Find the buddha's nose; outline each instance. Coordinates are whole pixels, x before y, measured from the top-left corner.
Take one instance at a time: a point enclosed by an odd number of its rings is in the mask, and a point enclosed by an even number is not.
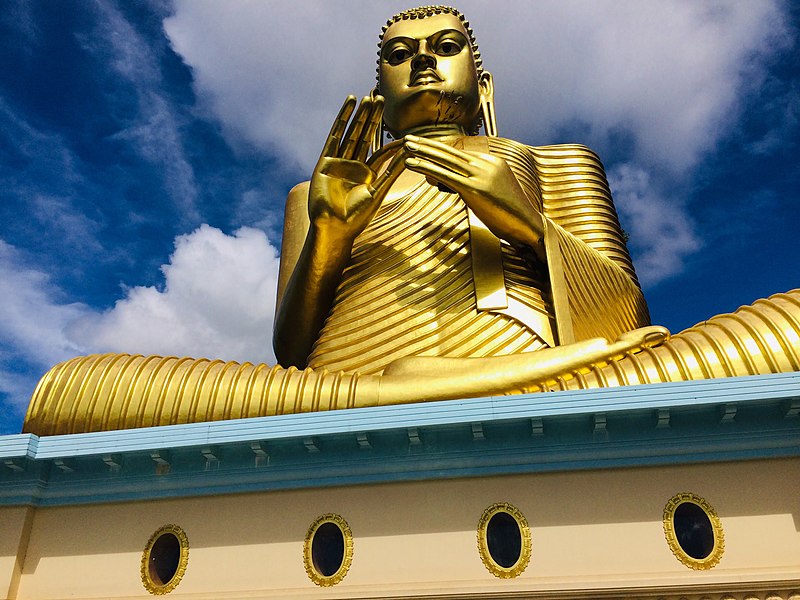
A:
[[[436,67],[436,59],[434,55],[429,52],[426,46],[422,45],[413,59],[411,64],[412,70],[417,71]]]

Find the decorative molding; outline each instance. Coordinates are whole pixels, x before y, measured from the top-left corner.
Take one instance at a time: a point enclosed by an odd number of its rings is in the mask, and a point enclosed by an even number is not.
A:
[[[734,423],[738,407],[734,404],[722,404],[720,410],[720,422],[724,424],[730,424]]]
[[[372,446],[369,440],[369,438],[366,432],[360,432],[356,434],[356,441],[359,449],[364,450],[371,450]]]
[[[156,475],[165,475],[169,473],[171,469],[171,453],[167,450],[153,450],[148,454],[155,464],[155,471]]]
[[[58,458],[53,461],[54,466],[64,473],[74,473],[75,471],[72,461],[68,459],[64,458]]]
[[[205,461],[204,470],[208,471],[214,469],[220,469],[220,460],[221,452],[219,447],[215,445],[211,446],[207,446],[201,447],[200,452]]]
[[[123,459],[121,455],[115,454],[106,454],[101,456],[101,460],[108,466],[111,472],[118,472],[121,470],[123,463]]]
[[[628,588],[565,590],[530,591],[524,594],[524,598],[531,600],[800,600],[800,589],[792,588],[784,589],[766,588],[753,591],[745,585],[737,583],[726,589],[725,585],[659,588]],[[510,598],[523,597],[523,595],[503,591],[492,593],[481,593],[480,598],[487,600],[506,600]],[[437,599],[462,600],[471,600],[475,598],[475,594],[453,594],[436,597]]]
[[[25,471],[24,459],[14,457],[12,458],[4,458],[2,462],[9,469],[14,472],[20,473]]]
[[[721,522],[714,508],[703,498],[693,493],[684,492],[674,495],[666,504],[663,515],[663,527],[668,546],[672,552],[681,563],[694,570],[709,570],[718,564],[724,551],[724,534]],[[699,507],[708,518],[711,524],[714,542],[711,550],[705,558],[695,558],[689,555],[682,547],[677,537],[674,524],[674,518],[675,512],[679,506],[686,503],[690,503]]]
[[[524,572],[530,561],[532,546],[530,530],[526,519],[522,512],[510,503],[500,502],[489,506],[483,513],[478,523],[477,532],[477,541],[479,554],[483,563],[489,572],[499,578],[515,578]],[[504,567],[496,562],[491,555],[487,538],[487,531],[490,520],[499,513],[505,513],[513,518],[519,528],[521,543],[520,555],[516,562],[509,567]]]
[[[220,444],[292,439],[352,432],[357,422],[359,431],[389,430],[477,422],[485,424],[513,419],[542,417],[551,420],[605,412],[607,417],[649,409],[667,408],[673,411],[683,408],[696,410],[706,406],[715,407],[722,403],[729,404],[747,403],[754,406],[773,405],[776,400],[796,400],[800,391],[800,372],[769,375],[643,385],[615,388],[527,394],[365,408],[253,418],[237,420],[233,430],[230,421],[224,421],[83,434],[38,437],[31,434],[0,436],[0,457],[9,456],[4,452],[7,438],[16,456],[26,441],[29,445],[28,456],[39,459],[119,452],[123,446],[129,451]]]
[[[418,428],[412,427],[407,429],[407,434],[410,446],[421,446],[422,442]]]
[[[596,413],[593,417],[593,440],[597,442],[604,442],[609,440],[609,433],[607,429],[607,419],[605,413]]]
[[[255,456],[254,462],[254,466],[259,467],[267,463],[268,465],[270,456],[269,455],[266,444],[262,442],[251,442],[249,446],[251,450]]]
[[[671,417],[669,408],[658,408],[657,411],[657,428],[666,428],[670,427],[670,419]]]
[[[788,419],[797,418],[800,414],[800,399],[793,399],[788,402],[788,406],[784,418]]]
[[[207,462],[219,462],[220,458],[220,451],[218,446],[214,445],[212,446],[208,446],[202,447],[200,451],[202,456],[206,459]]]
[[[140,573],[142,582],[146,590],[153,595],[164,595],[175,589],[182,579],[188,566],[189,548],[188,537],[182,528],[174,524],[167,524],[155,531],[148,541],[142,555]],[[150,569],[151,553],[154,546],[160,537],[171,534],[175,536],[179,543],[179,559],[177,568],[175,573],[169,581],[164,583],[157,583],[150,577]]]
[[[473,593],[455,593],[436,595],[436,600],[475,600],[478,596],[483,600],[508,600],[512,598],[524,598],[528,600],[800,600],[800,588],[767,587],[763,588],[756,587],[754,592],[749,586],[758,585],[750,582],[744,585],[740,583],[716,584],[712,586],[681,586],[661,588],[623,588],[547,590],[539,589],[524,592],[498,591],[493,592],[483,591],[479,594]]]
[[[482,398],[301,414],[83,434],[38,437],[29,433],[0,437],[0,505],[58,506],[358,484],[531,473],[800,457],[800,422],[790,405],[800,396],[800,372],[672,384],[656,384],[615,389]],[[721,406],[739,406],[733,422],[720,423]],[[373,451],[359,450],[358,434],[364,434]],[[224,461],[207,463],[206,448]],[[64,474],[55,460],[75,469]],[[474,443],[481,431],[487,441]],[[605,433],[608,439],[595,441]]]
[[[309,578],[317,585],[321,587],[329,587],[337,584],[342,581],[351,566],[353,555],[353,536],[348,524],[344,518],[337,514],[329,513],[320,516],[311,524],[304,540],[303,553],[304,567]],[[342,562],[337,571],[329,576],[320,573],[315,566],[312,553],[314,537],[320,527],[327,523],[331,523],[338,527],[342,534],[344,542],[344,550]]]
[[[669,594],[664,594],[641,596],[639,595],[623,596],[627,598],[635,598],[638,600],[749,600],[800,600],[800,591],[796,590],[774,591],[770,591],[725,592],[677,592]]]

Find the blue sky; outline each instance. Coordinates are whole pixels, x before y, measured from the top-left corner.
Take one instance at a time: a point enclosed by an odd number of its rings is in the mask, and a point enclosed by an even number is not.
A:
[[[0,433],[17,433],[36,381],[52,364],[75,355],[103,351],[199,355],[239,360],[274,361],[270,345],[283,201],[289,188],[308,177],[330,122],[346,94],[364,95],[373,86],[377,32],[388,17],[410,4],[368,1],[267,3],[189,1],[163,2],[5,2],[0,20]],[[487,69],[495,75],[499,134],[533,145],[578,141],[595,149],[603,158],[654,322],[678,331],[713,315],[798,286],[800,168],[797,159],[800,126],[799,11],[796,4],[755,0],[748,2],[456,2],[473,24]]]

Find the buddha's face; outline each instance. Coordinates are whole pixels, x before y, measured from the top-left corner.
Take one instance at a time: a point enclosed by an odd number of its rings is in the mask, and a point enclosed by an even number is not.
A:
[[[479,80],[468,35],[458,17],[450,14],[438,14],[426,18],[403,20],[391,25],[384,34],[381,50],[379,75],[380,92],[385,98],[384,121],[390,133],[398,137],[418,128],[445,125],[458,125],[466,131],[471,130],[477,118],[480,107]]]

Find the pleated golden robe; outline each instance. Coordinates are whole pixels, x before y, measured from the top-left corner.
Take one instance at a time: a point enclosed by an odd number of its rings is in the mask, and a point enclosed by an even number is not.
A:
[[[531,148],[503,138],[469,138],[455,142],[468,150],[486,150],[507,160],[534,209],[546,217],[545,260],[496,238],[480,222],[457,194],[441,191],[423,180],[400,198],[384,202],[370,224],[355,241],[351,258],[338,288],[330,314],[309,359],[309,367],[377,374],[393,361],[404,356],[477,357],[512,354],[595,337],[614,339],[625,331],[648,324],[648,312],[626,248],[601,163],[593,153],[583,146],[571,145]],[[502,299],[482,303],[481,281],[498,276]]]

